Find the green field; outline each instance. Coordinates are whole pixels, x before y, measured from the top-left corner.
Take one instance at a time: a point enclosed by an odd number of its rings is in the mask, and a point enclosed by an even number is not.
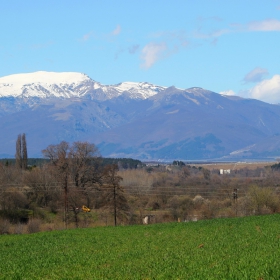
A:
[[[195,222],[181,223],[157,224],[145,226],[106,227],[47,232],[26,235],[0,235],[0,279],[228,279],[280,279],[280,215],[269,215],[240,218],[207,220]]]

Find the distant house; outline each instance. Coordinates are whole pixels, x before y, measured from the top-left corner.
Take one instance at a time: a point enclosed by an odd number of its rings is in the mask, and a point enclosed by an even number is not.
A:
[[[220,175],[226,174],[230,174],[230,169],[220,169]]]

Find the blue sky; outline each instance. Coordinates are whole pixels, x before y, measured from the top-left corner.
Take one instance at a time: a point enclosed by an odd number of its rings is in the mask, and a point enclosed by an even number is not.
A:
[[[157,0],[125,0],[121,1],[53,0],[44,1],[28,0],[1,0],[0,5],[0,77],[13,74],[39,71],[70,72],[81,72],[104,84],[115,84],[126,81],[141,82],[148,82],[164,86],[175,86],[179,88],[201,87],[216,92],[258,99],[272,103],[280,103],[280,0],[195,0],[175,1]]]

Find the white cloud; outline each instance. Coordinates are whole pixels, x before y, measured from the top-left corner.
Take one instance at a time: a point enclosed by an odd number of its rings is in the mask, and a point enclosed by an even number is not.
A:
[[[247,74],[245,76],[243,79],[243,82],[247,83],[252,82],[259,82],[263,80],[264,76],[268,74],[268,70],[263,68],[257,67],[255,68]]]
[[[140,67],[147,69],[153,66],[157,61],[168,57],[180,51],[180,50],[189,46],[189,42],[185,33],[185,31],[163,31],[152,34],[153,41],[145,45],[141,52],[141,58],[143,62]],[[138,44],[137,46],[136,50],[138,50]]]
[[[151,67],[159,60],[167,57],[182,50],[182,49],[191,45],[191,43],[188,36],[184,30],[178,31],[163,31],[152,34],[153,40],[154,41],[144,46],[141,56],[142,62],[141,67],[147,69]],[[202,31],[202,27],[198,28],[193,34],[196,39],[206,40],[211,44],[215,45],[221,36],[232,33],[244,32],[267,31],[265,32],[274,31],[280,31],[280,21],[276,19],[268,19],[266,20],[250,22],[246,24],[232,24],[227,27],[214,30],[207,32]],[[243,80],[245,82],[258,82],[262,80],[264,76],[268,73],[266,69],[256,68],[246,75]],[[223,21],[219,18],[209,18],[208,20],[219,22]],[[113,34],[117,35],[120,31],[120,26],[117,26]],[[205,19],[201,19],[202,23]]]
[[[164,53],[167,49],[167,47],[165,43],[149,43],[142,49],[141,60],[142,58],[143,62],[141,65],[141,67],[147,69],[151,67],[155,62],[163,58],[164,57]]]
[[[116,25],[118,26],[112,31],[112,35],[116,36],[120,34],[121,30],[121,26],[120,25]]]
[[[236,95],[234,91],[232,90],[226,90],[228,91],[224,91],[220,92],[221,95],[225,95],[229,96]]]
[[[231,24],[231,32],[259,32],[257,31],[263,32],[280,31],[280,21],[277,19],[267,19],[265,20],[257,21],[253,21],[243,25],[238,23]]]
[[[270,103],[280,103],[280,75],[275,75],[270,79],[268,79],[264,80],[251,89],[250,92],[251,97],[257,99]]]
[[[240,32],[251,32],[262,31],[260,32],[280,31],[280,21],[276,19],[265,19],[267,20],[257,21],[253,21],[243,25],[243,24],[236,23],[232,24],[227,28],[223,28],[215,30],[211,32],[203,32],[201,27],[194,31],[194,37],[198,39],[212,39],[211,44],[216,44],[218,38],[226,34]]]
[[[248,23],[247,28],[250,31],[280,31],[280,21],[276,19],[268,19],[266,20],[260,21],[256,21]]]

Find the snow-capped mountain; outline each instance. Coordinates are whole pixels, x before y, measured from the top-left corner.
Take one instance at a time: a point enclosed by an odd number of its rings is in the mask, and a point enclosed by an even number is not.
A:
[[[13,157],[15,153],[15,142],[19,133],[26,133],[29,157],[42,157],[41,150],[52,144],[56,144],[62,141],[88,141],[97,145],[102,155],[112,157],[128,157],[153,160],[157,159],[172,160],[176,159],[187,160],[208,159],[228,157],[248,158],[275,157],[280,155],[280,106],[269,104],[256,100],[221,95],[217,93],[197,87],[186,89],[180,89],[173,87],[167,88],[146,83],[126,82],[115,85],[104,85],[93,80],[84,74],[71,72],[67,73],[38,72],[34,73],[13,75],[0,78],[0,157]]]
[[[89,97],[93,100],[105,100],[117,97],[124,93],[133,99],[145,99],[156,94],[166,88],[147,83],[125,82],[115,85],[103,85],[93,80],[85,74],[73,72],[64,72],[60,73],[39,71],[34,73],[18,74],[7,76],[0,78],[0,97],[10,97],[33,98],[31,97],[46,98],[55,97],[60,98],[83,97]]]
[[[0,96],[5,97],[9,96],[16,97],[37,97],[41,98],[52,97],[62,97],[81,96],[85,88],[80,86],[86,84],[90,83],[90,87],[94,87],[95,83],[87,76],[83,74],[70,72],[68,73],[61,73],[47,72],[39,71],[39,72],[23,74],[18,74],[7,76],[0,78]]]

